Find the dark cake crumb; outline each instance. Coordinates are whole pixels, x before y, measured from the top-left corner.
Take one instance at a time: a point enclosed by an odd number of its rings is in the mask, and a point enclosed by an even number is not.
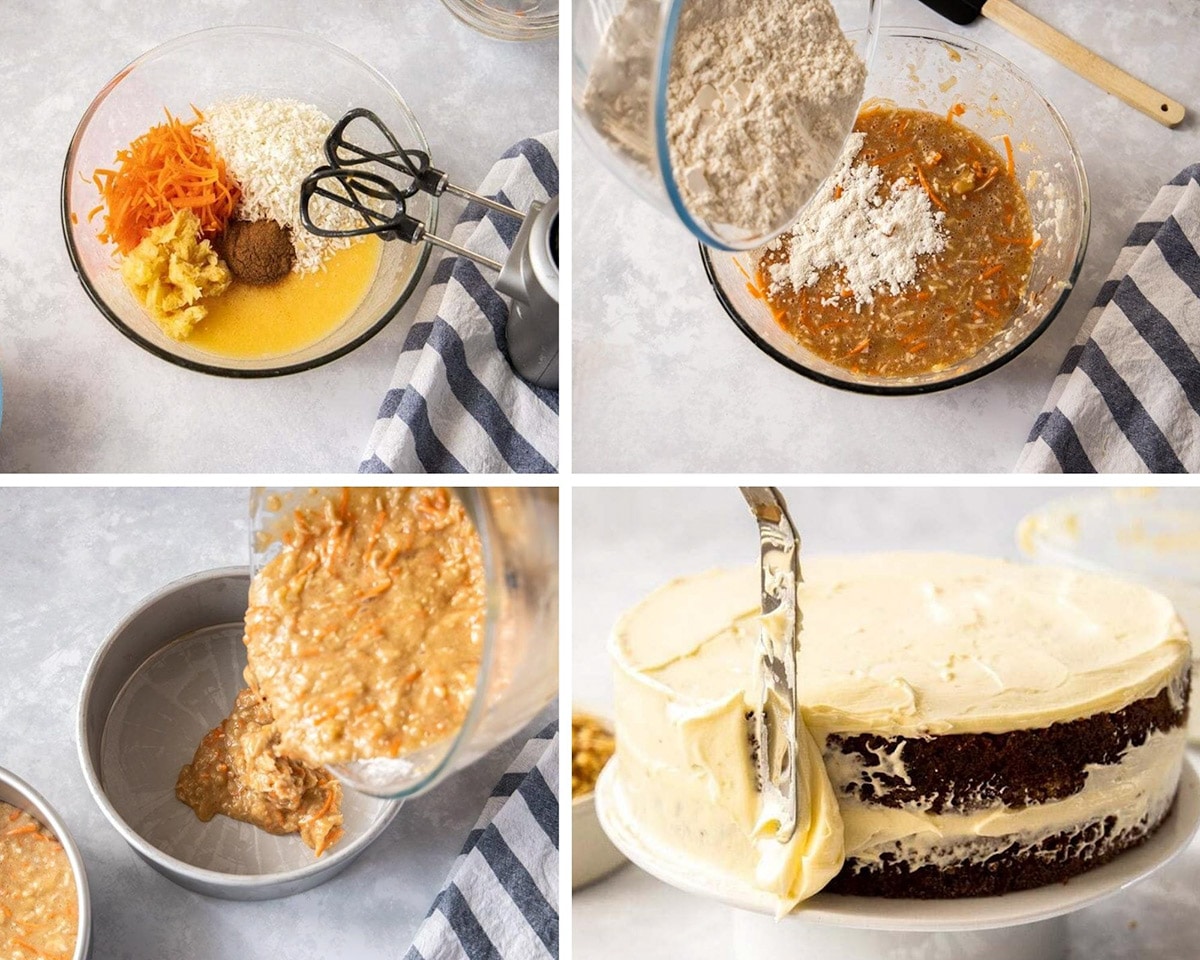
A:
[[[1182,708],[1173,704],[1168,688],[1113,713],[1095,715],[1034,730],[1020,730],[999,734],[950,734],[932,737],[885,737],[873,734],[827,736],[825,750],[854,756],[866,768],[879,766],[878,755],[900,749],[906,778],[874,771],[858,781],[838,785],[844,794],[857,796],[861,801],[896,808],[908,805],[937,814],[947,810],[966,811],[999,803],[1015,808],[1065,798],[1083,789],[1087,765],[1116,763],[1130,746],[1140,746],[1151,733],[1177,728],[1187,722],[1187,700],[1190,676],[1184,676]]]
[[[1124,851],[1141,845],[1153,834],[1162,821],[1151,825],[1140,824],[1114,836],[1115,818],[1109,817],[1102,821],[1096,821],[1075,832],[1058,834],[1025,849],[1015,843],[982,861],[966,861],[949,867],[923,866],[913,871],[907,861],[898,861],[867,867],[850,859],[825,889],[831,893],[892,898],[939,899],[997,895],[1062,882],[1108,862]]]

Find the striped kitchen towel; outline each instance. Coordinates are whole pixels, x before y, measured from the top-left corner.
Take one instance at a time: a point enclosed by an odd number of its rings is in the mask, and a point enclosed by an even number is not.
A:
[[[465,258],[443,255],[406,338],[390,386],[382,402],[359,472],[366,473],[481,473],[498,472],[549,473],[558,470],[558,391],[530,385],[513,372],[504,354],[507,302],[492,287],[498,275]],[[534,201],[544,202],[558,194],[557,132],[518,142],[495,164],[476,192],[523,211]],[[453,241],[503,263],[520,227],[514,220],[469,203],[452,234]]]
[[[528,742],[496,786],[484,810],[404,960],[540,960],[558,957],[559,920],[558,809],[559,742],[556,721]]]
[[[1074,346],[1070,349],[1015,469],[1033,472],[1183,473],[1200,470],[1200,204],[1200,164],[1194,164],[1164,186],[1129,237]]]

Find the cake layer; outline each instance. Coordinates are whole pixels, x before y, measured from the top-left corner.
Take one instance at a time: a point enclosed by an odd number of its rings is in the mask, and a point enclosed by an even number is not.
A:
[[[1091,767],[1115,763],[1132,747],[1139,747],[1154,733],[1178,729],[1187,724],[1189,675],[1186,667],[1155,696],[1140,700],[1112,713],[1097,714],[1044,728],[992,734],[954,734],[921,738],[884,737],[872,734],[830,735],[825,742],[825,762],[837,796],[866,803],[933,813],[975,810],[999,803],[1018,806],[1062,799],[1083,790]]]
[[[845,868],[826,888],[830,893],[895,898],[940,899],[998,895],[1064,881],[1109,862],[1120,853],[1143,843],[1153,834],[1169,811],[1169,806],[1159,818],[1121,832],[1115,830],[1113,818],[1104,818],[1045,839],[1030,847],[1009,846],[999,851],[971,851],[959,863],[945,867],[923,866],[913,869],[904,861],[879,865],[869,870],[857,871]]]
[[[1143,586],[1100,575],[960,555],[901,554],[805,559],[799,597],[803,626],[798,666],[798,694],[809,727],[816,735],[866,733],[890,736],[1007,731],[1043,727],[1100,712],[1112,712],[1160,692],[1190,648],[1182,624],[1167,598]],[[618,671],[628,671],[676,702],[718,702],[744,688],[755,648],[759,597],[757,568],[749,567],[677,580],[655,592],[618,623],[610,646]]]
[[[852,800],[841,803],[846,845],[846,872],[854,873],[904,863],[911,870],[926,866],[947,869],[971,860],[993,858],[1011,849],[1032,850],[1051,838],[1112,817],[1114,836],[1160,820],[1172,803],[1182,764],[1187,730],[1181,725],[1173,730],[1152,734],[1139,746],[1131,746],[1116,762],[1085,767],[1083,788],[1064,799],[1013,807],[1000,802],[970,812],[937,814]]]

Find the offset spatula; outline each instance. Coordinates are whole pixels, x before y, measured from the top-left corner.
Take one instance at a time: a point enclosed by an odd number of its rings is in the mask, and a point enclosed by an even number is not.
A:
[[[761,792],[758,831],[781,842],[788,842],[795,832],[798,814],[796,659],[800,619],[795,591],[800,580],[799,539],[780,492],[774,487],[741,487],[741,491],[759,527],[760,545],[762,618],[752,694],[754,698],[753,729],[757,747],[756,770]]]
[[[1080,76],[1168,127],[1174,127],[1184,119],[1186,109],[1181,104],[1120,69],[1031,14],[1010,0],[920,0],[924,4],[957,24],[964,25],[971,23],[981,14],[1055,59]]]

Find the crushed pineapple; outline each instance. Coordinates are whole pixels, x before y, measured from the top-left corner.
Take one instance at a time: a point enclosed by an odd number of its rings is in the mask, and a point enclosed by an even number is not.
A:
[[[180,209],[168,223],[150,230],[140,243],[127,254],[122,265],[122,274],[131,291],[146,308],[152,317],[169,336],[179,340],[185,340],[207,313],[202,298],[218,296],[228,288],[233,277],[208,240],[200,238],[200,222],[192,210]]]

